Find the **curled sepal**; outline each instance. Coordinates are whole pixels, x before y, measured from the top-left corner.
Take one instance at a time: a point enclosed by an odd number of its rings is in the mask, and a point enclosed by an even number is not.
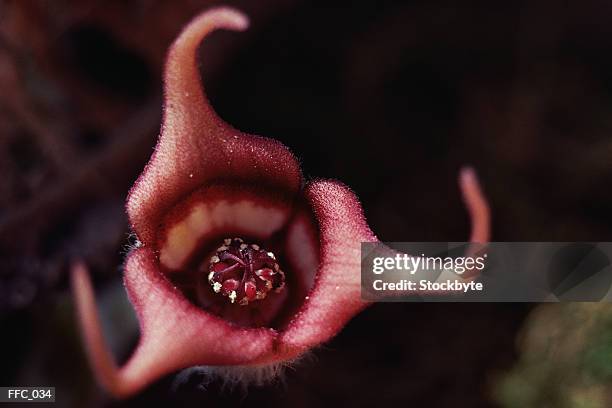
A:
[[[290,193],[296,193],[300,188],[302,179],[298,161],[288,149],[276,140],[243,133],[233,128],[217,116],[204,93],[197,62],[197,49],[204,36],[217,29],[244,30],[249,24],[245,15],[231,8],[222,7],[213,9],[199,15],[189,23],[171,47],[167,59],[164,78],[164,111],[161,131],[157,145],[150,161],[130,192],[127,204],[129,219],[140,240],[146,245],[152,245],[156,239],[157,227],[162,216],[179,201],[195,190],[218,181],[263,185]]]
[[[471,230],[470,241],[474,243],[485,244],[489,242],[491,233],[490,222],[490,208],[480,186],[476,173],[472,167],[464,167],[460,170],[459,177],[459,185],[462,191],[463,199],[470,216],[471,222]]]
[[[306,350],[331,338],[355,315],[365,308],[369,303],[361,300],[361,242],[379,242],[365,220],[360,202],[353,192],[340,182],[332,181],[315,181],[306,186],[305,195],[312,207],[319,227],[320,251],[320,260],[314,285],[302,308],[281,335],[281,343],[290,348]],[[488,242],[490,235],[490,212],[474,170],[468,166],[460,170],[459,183],[465,204],[471,219],[471,242],[483,244]]]
[[[130,360],[122,367],[118,369],[104,341],[97,314],[92,287],[85,267],[79,263],[75,264],[72,271],[72,284],[77,304],[80,322],[90,362],[100,383],[113,394],[120,397],[133,394],[162,376],[183,368],[199,365],[244,365],[255,364],[264,359],[269,359],[277,334],[274,330],[263,328],[250,329],[233,326],[220,318],[206,312],[189,302],[158,270],[153,253],[149,249],[141,248],[131,252],[125,266],[125,284],[130,300],[134,306],[140,325],[140,341]]]
[[[301,172],[296,158],[279,142],[237,131],[220,119],[211,108],[204,93],[197,66],[196,51],[202,38],[217,28],[244,30],[248,23],[246,17],[233,9],[217,8],[197,16],[183,31],[170,50],[165,73],[165,108],[161,133],[154,155],[131,191],[127,204],[130,222],[143,245],[131,252],[126,260],[124,276],[125,285],[140,322],[140,343],[127,363],[119,369],[105,344],[96,311],[92,286],[83,263],[74,264],[72,271],[72,285],[89,358],[100,383],[118,397],[132,395],[164,375],[192,366],[236,366],[250,369],[285,364],[336,335],[353,316],[369,304],[360,299],[360,244],[377,240],[365,221],[360,203],[351,190],[336,181],[313,181],[302,190]],[[459,181],[472,219],[472,240],[478,242],[489,240],[488,209],[472,170],[463,170]],[[275,255],[258,244],[247,244],[233,234],[239,232],[273,245],[281,251],[283,261],[292,275],[279,266]],[[248,313],[258,309],[266,323],[253,325]],[[219,247],[218,236],[229,240]],[[192,260],[199,265],[190,271]]]
[[[306,281],[308,273],[314,273],[314,285],[309,290],[297,291],[292,297],[301,297],[302,304],[285,327],[276,328],[247,328],[235,325],[194,305],[161,273],[154,251],[142,247],[131,252],[125,266],[125,285],[140,322],[141,336],[138,346],[129,361],[121,369],[117,367],[104,341],[96,311],[91,283],[84,266],[78,263],[73,267],[72,282],[80,321],[89,358],[100,383],[113,394],[120,397],[134,394],[160,377],[181,369],[199,365],[256,368],[278,366],[298,358],[312,348],[327,341],[337,334],[351,318],[368,305],[360,296],[360,280],[361,242],[378,242],[365,220],[360,202],[350,189],[336,181],[313,181],[305,187],[304,198],[312,210],[314,225],[305,213],[298,212],[288,227],[286,250],[288,258]],[[460,184],[467,207],[472,219],[472,238],[474,242],[482,242],[489,237],[489,211],[474,173],[465,169],[460,175]]]

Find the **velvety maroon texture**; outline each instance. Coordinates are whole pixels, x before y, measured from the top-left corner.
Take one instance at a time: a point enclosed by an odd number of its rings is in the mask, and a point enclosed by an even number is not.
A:
[[[196,61],[196,51],[201,40],[217,27],[243,31],[248,24],[245,15],[228,8],[218,8],[206,12],[195,18],[180,35],[169,52],[165,77],[165,107],[163,125],[155,153],[130,193],[127,204],[129,218],[142,245],[130,252],[125,265],[125,285],[140,322],[141,336],[137,348],[124,367],[117,367],[104,341],[95,307],[93,289],[84,264],[76,263],[73,268],[72,281],[81,325],[90,361],[101,384],[114,395],[121,397],[133,394],[162,376],[194,365],[225,365],[254,367],[291,361],[337,334],[348,321],[368,304],[360,299],[360,242],[377,240],[365,221],[359,200],[349,188],[336,181],[312,181],[302,188],[302,177],[298,162],[285,146],[274,140],[242,133],[223,122],[210,107],[203,90]],[[180,219],[180,212],[189,213],[191,199],[211,200],[207,194],[197,195],[204,187],[224,184],[242,186],[249,191],[281,191],[287,205],[294,205],[283,229],[286,241],[282,246],[298,283],[285,304],[294,312],[281,327],[242,327],[204,310],[186,298],[160,265],[158,241],[168,220]],[[466,202],[473,219],[474,240],[486,240],[488,236],[488,209],[473,173],[463,172],[460,181]]]
[[[146,245],[153,245],[157,224],[165,213],[187,194],[209,183],[224,180],[265,185],[285,190],[290,193],[297,193],[302,182],[301,171],[297,160],[289,150],[276,140],[240,132],[221,120],[210,106],[203,88],[197,62],[197,48],[205,36],[215,29],[245,30],[249,21],[243,14],[228,8],[218,8],[205,12],[192,20],[173,44],[168,54],[164,79],[165,98],[163,122],[158,142],[150,161],[130,192],[127,204],[127,210],[132,225],[140,240]]]

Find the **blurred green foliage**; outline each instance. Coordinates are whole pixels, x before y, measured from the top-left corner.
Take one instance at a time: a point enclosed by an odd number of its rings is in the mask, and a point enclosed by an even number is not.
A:
[[[494,388],[494,396],[501,406],[509,408],[549,407],[562,408],[602,408],[612,406],[612,305],[595,303],[545,304],[535,309],[521,333],[518,346],[521,354],[518,362],[510,372],[502,376]]]

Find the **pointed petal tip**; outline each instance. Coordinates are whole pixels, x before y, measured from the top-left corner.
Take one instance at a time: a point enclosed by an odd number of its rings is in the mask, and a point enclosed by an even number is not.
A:
[[[126,204],[130,223],[141,241],[149,247],[155,247],[158,229],[163,217],[174,206],[187,198],[190,194],[206,185],[225,180],[247,184],[254,182],[271,186],[292,194],[296,194],[302,184],[302,174],[296,157],[283,145],[277,141],[240,132],[217,115],[206,96],[200,73],[198,61],[198,48],[208,34],[218,29],[243,30],[249,26],[248,16],[237,10],[227,7],[217,7],[203,12],[188,23],[171,46],[167,57],[164,76],[165,91],[162,127],[156,148],[147,166],[131,190]]]
[[[248,29],[250,23],[248,17],[239,10],[232,7],[221,6],[204,11],[193,20],[191,24],[198,25],[202,23],[209,25],[208,24],[216,28],[222,28],[237,31],[243,31]]]
[[[109,393],[117,398],[125,398],[135,394],[163,376],[184,368],[200,365],[253,365],[261,361],[283,359],[284,355],[275,355],[273,347],[277,334],[273,329],[246,329],[232,326],[202,311],[197,311],[178,295],[174,289],[160,277],[154,268],[151,251],[140,249],[131,252],[126,262],[125,284],[141,324],[141,338],[131,357],[124,366],[118,367],[104,337],[96,304],[93,287],[86,265],[78,260],[71,267],[71,281],[77,316],[88,360],[97,382]]]
[[[483,192],[475,170],[470,166],[465,166],[460,169],[459,176],[459,184],[463,197],[464,201],[471,218],[472,230],[470,241],[478,243],[487,243],[490,239],[490,211],[488,203]]]
[[[459,173],[460,180],[461,184],[470,183],[477,179],[476,171],[475,170],[472,166],[468,165],[463,165],[465,166],[462,166]]]
[[[87,267],[80,259],[71,264],[71,282],[72,290],[75,301],[76,311],[81,330],[88,359],[97,380],[102,386],[115,396],[121,396],[124,392],[118,380],[117,366],[104,339],[96,306],[93,288]]]

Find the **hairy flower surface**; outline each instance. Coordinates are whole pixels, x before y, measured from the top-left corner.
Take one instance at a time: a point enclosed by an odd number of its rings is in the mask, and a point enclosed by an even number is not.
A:
[[[192,366],[230,366],[265,369],[294,360],[337,334],[348,321],[368,304],[360,299],[360,243],[377,240],[365,221],[360,203],[351,190],[337,181],[317,180],[304,183],[298,161],[288,149],[277,141],[240,132],[221,120],[212,109],[205,95],[199,74],[196,55],[201,40],[214,29],[245,30],[248,24],[247,18],[237,10],[219,7],[201,14],[188,24],[169,50],[165,72],[165,101],[163,122],[157,146],[148,164],[130,192],[127,204],[128,217],[141,244],[127,256],[124,275],[125,286],[140,323],[140,341],[131,358],[123,367],[117,367],[103,339],[96,311],[92,286],[84,265],[78,263],[73,267],[72,279],[80,321],[90,361],[100,383],[118,397],[134,394],[162,376]],[[464,170],[460,176],[460,183],[473,223],[473,242],[488,241],[488,210],[472,170]]]

